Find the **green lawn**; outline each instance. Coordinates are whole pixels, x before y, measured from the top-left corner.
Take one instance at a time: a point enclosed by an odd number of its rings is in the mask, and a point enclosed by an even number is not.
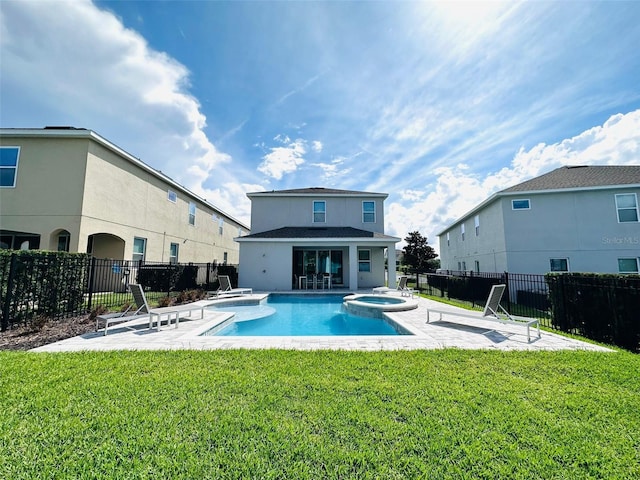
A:
[[[412,478],[516,478],[527,479],[640,478],[640,356],[629,353],[559,352],[499,352],[450,350],[407,352],[302,352],[272,351],[219,351],[129,352],[42,354],[0,351],[0,478],[294,478]]]

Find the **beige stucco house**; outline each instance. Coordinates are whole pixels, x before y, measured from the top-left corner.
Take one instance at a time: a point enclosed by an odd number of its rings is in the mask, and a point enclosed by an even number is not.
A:
[[[143,260],[151,262],[239,263],[239,247],[233,238],[249,234],[249,227],[91,130],[63,127],[49,127],[42,129],[0,129],[0,248],[57,250],[92,253],[95,257],[122,260]]]
[[[384,202],[388,194],[320,188],[303,188],[288,190],[257,192],[247,194],[251,201],[251,234],[237,239],[240,245],[239,284],[259,290],[277,291],[305,288],[338,288],[354,290],[384,285],[387,280],[389,285],[395,285],[395,245],[401,239],[384,234]],[[386,252],[391,252],[392,265],[385,280]]]

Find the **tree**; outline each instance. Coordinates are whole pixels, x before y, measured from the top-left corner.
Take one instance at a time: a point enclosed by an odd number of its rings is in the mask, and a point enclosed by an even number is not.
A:
[[[434,264],[433,260],[438,256],[433,248],[428,245],[427,238],[421,235],[417,230],[409,233],[405,239],[406,245],[403,249],[404,257],[404,263],[412,267],[418,271],[426,271]]]

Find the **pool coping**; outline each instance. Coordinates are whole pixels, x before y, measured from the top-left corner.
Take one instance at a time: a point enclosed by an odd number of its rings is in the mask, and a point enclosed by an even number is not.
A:
[[[148,321],[144,319],[122,324],[109,329],[109,334],[105,336],[103,331],[93,332],[42,346],[31,351],[40,352],[135,350],[172,350],[257,349],[318,350],[355,350],[359,351],[426,350],[450,348],[488,350],[575,350],[616,351],[598,345],[567,337],[543,330],[541,338],[528,343],[525,330],[515,326],[483,321],[466,321],[453,317],[444,321],[426,322],[426,312],[428,308],[444,308],[463,313],[465,310],[421,297],[417,297],[418,308],[401,312],[385,312],[384,315],[413,333],[413,335],[398,335],[306,336],[284,337],[272,336],[256,337],[202,336],[198,334],[227,320],[233,314],[226,312],[218,313],[207,310],[203,319],[181,319],[179,328],[163,325],[160,331],[148,329]],[[203,306],[221,303],[230,303],[238,300],[259,301],[270,293],[301,294],[295,291],[259,292],[250,296],[198,301]],[[355,292],[335,290],[329,293],[348,295]],[[370,289],[358,293],[371,293]]]

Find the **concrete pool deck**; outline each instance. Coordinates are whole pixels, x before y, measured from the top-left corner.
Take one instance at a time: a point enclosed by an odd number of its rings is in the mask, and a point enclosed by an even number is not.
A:
[[[613,351],[601,346],[569,338],[542,330],[540,339],[532,335],[531,343],[527,341],[526,329],[521,326],[465,318],[452,315],[446,317],[448,321],[432,321],[426,324],[428,307],[463,313],[467,310],[422,298],[417,297],[418,309],[388,313],[389,317],[411,331],[415,335],[381,336],[228,337],[203,336],[199,334],[227,319],[230,314],[205,310],[204,318],[195,320],[181,317],[179,327],[163,325],[160,330],[148,328],[148,320],[141,319],[111,327],[107,336],[100,330],[39,347],[31,351],[38,352],[102,351],[115,350],[162,350],[271,349],[308,350],[353,350],[364,351],[438,349],[449,348],[497,350],[576,350]],[[251,296],[229,298],[220,302],[252,298],[259,299],[266,297],[267,293],[255,293]],[[345,296],[353,291],[335,291],[319,293],[339,293]],[[219,302],[207,300],[198,302],[207,305]],[[371,293],[368,289],[357,293]],[[279,293],[301,293],[296,291]]]

